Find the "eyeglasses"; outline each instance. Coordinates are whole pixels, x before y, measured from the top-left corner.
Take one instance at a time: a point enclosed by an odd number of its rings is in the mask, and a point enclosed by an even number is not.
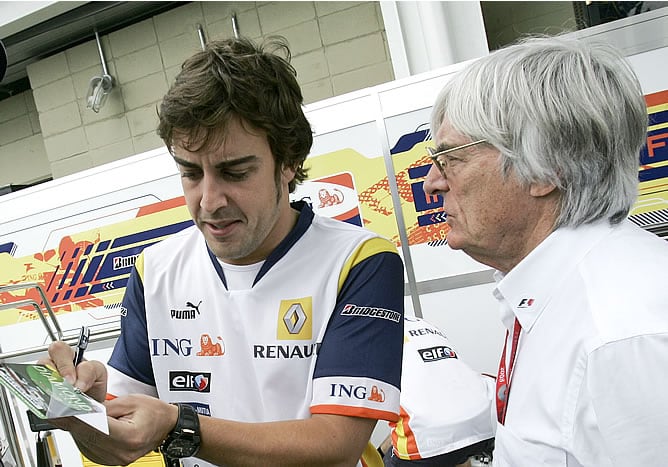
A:
[[[483,139],[472,142],[440,151],[436,151],[434,148],[428,147],[427,149],[430,158],[434,164],[438,168],[441,173],[443,177],[447,178],[445,171],[449,163],[449,159],[445,157],[447,154],[476,145],[487,142],[487,140]]]

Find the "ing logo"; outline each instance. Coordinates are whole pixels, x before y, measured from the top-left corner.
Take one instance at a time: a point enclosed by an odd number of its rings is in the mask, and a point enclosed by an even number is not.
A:
[[[385,401],[385,395],[384,390],[380,389],[375,385],[373,386],[372,387],[371,392],[368,398],[368,400],[381,403]]]
[[[333,397],[348,399],[356,399],[360,401],[365,399],[374,402],[385,403],[385,391],[376,385],[373,385],[370,390],[363,384],[358,385],[346,384],[330,384],[330,396]]]
[[[224,355],[225,351],[225,346],[222,337],[218,336],[217,337],[218,342],[214,342],[209,334],[202,334],[200,337],[200,350],[195,354],[198,356],[220,356]]]
[[[281,300],[279,308],[277,324],[277,340],[312,340],[312,297],[301,298],[288,300]]]

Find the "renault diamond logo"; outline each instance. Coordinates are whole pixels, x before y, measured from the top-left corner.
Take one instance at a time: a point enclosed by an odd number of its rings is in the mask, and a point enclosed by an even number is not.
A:
[[[289,333],[292,334],[298,334],[301,330],[306,320],[306,315],[302,307],[299,303],[292,304],[284,316],[283,319]]]
[[[277,318],[277,334],[276,336],[278,340],[312,340],[313,317],[312,306],[312,297],[302,297],[290,299],[281,300],[278,311]]]

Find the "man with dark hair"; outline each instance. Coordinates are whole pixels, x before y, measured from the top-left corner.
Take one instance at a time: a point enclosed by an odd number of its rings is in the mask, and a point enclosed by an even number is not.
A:
[[[109,394],[119,397],[106,403],[111,434],[107,437],[73,420],[61,420],[63,428],[70,430],[83,453],[96,462],[124,466],[159,446],[169,462],[189,466],[222,465],[356,465],[379,419],[398,419],[403,320],[403,264],[393,244],[367,230],[315,215],[305,203],[290,204],[288,194],[307,176],[302,166],[312,144],[312,130],[302,111],[302,96],[289,61],[243,38],[212,42],[187,61],[161,104],[159,132],[179,167],[185,200],[196,225],[144,250],[137,260],[122,303],[128,314],[121,319],[121,334],[106,369],[100,362],[83,362],[74,369],[70,349],[62,342],[50,346],[50,360],[66,378],[100,401]],[[284,42],[267,44],[275,50],[288,50]]]
[[[430,153],[434,162],[423,187],[430,196],[442,195],[449,226],[448,245],[495,269],[495,298],[499,301],[501,318],[508,332],[497,379],[494,466],[664,466],[668,423],[668,398],[665,393],[668,358],[668,290],[665,286],[668,243],[625,219],[637,199],[639,152],[646,140],[647,111],[641,87],[629,64],[614,47],[561,36],[527,39],[475,61],[446,83],[432,110],[432,131],[437,147]]]

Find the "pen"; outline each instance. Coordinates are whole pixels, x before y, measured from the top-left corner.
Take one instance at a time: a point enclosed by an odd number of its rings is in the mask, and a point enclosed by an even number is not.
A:
[[[86,326],[82,326],[79,335],[75,349],[74,366],[76,367],[83,360],[84,352],[88,345],[89,341],[90,329]]]

